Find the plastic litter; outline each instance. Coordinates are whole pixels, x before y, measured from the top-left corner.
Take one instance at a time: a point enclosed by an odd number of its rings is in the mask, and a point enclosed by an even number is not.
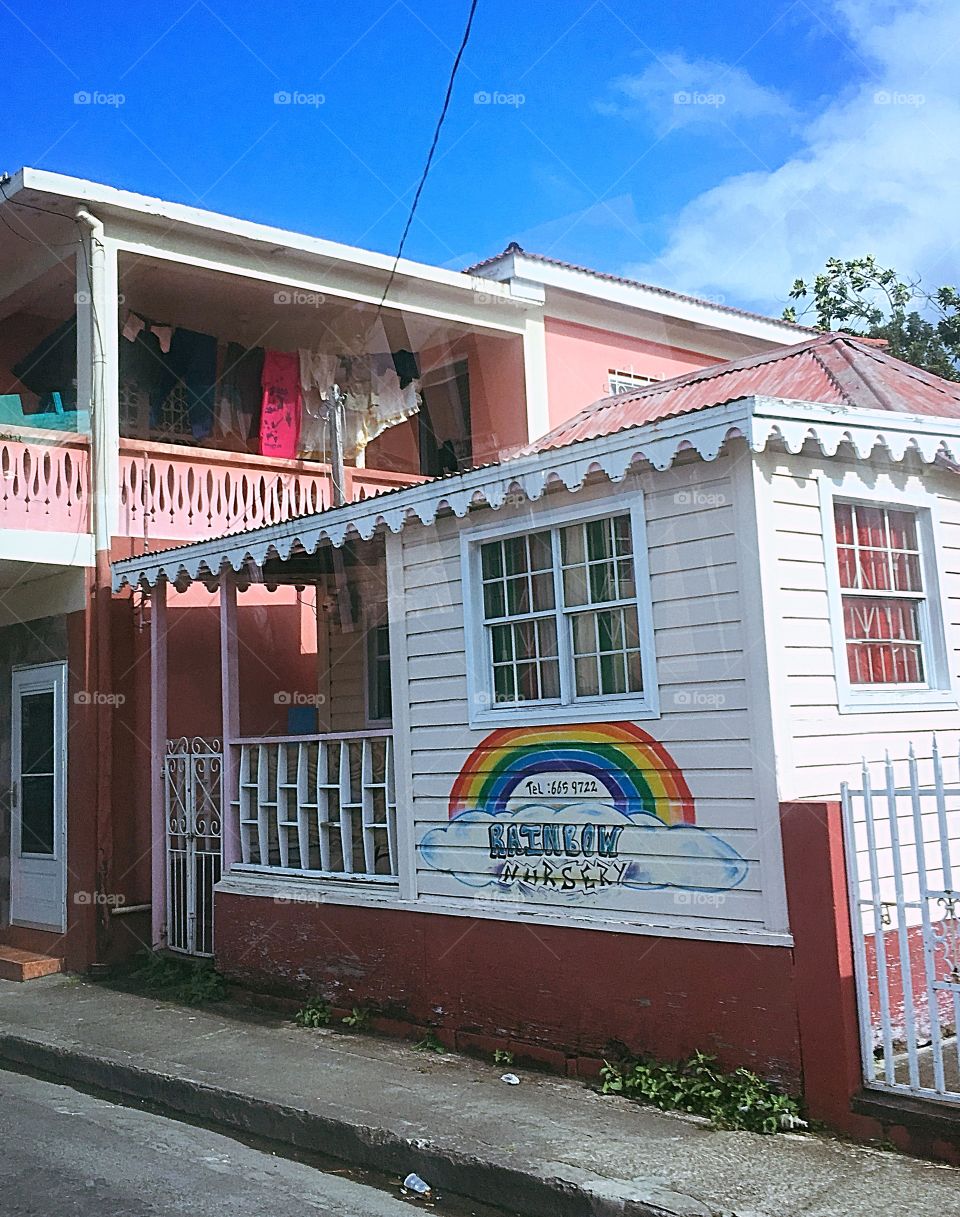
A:
[[[432,1191],[431,1186],[416,1173],[411,1172],[403,1181],[402,1186],[403,1190],[412,1192],[418,1195],[423,1196],[429,1195]]]
[[[515,1086],[520,1084],[521,1079],[515,1074],[511,1073],[507,1073],[502,1075],[500,1080],[505,1083]]]

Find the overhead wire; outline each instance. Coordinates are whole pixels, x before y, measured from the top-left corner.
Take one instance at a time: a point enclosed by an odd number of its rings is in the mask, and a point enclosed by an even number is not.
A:
[[[455,82],[471,33],[479,0],[471,0],[470,8],[461,41],[452,66],[441,110],[421,176],[411,205],[392,266],[371,326],[371,330],[379,318],[396,274],[399,263],[429,174],[445,120],[450,106]]]

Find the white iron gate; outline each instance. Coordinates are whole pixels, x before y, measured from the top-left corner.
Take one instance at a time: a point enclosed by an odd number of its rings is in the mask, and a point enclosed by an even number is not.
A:
[[[164,770],[167,835],[167,944],[170,949],[198,956],[213,956],[213,889],[221,874],[221,845],[222,753],[220,740],[183,737],[167,741]]]
[[[951,756],[948,777],[935,739],[927,756],[919,760],[911,744],[908,761],[896,764],[888,758],[875,775],[864,762],[860,789],[843,785],[844,828],[864,1078],[868,1087],[960,1104],[960,1042],[957,1037],[960,1003],[960,764]]]

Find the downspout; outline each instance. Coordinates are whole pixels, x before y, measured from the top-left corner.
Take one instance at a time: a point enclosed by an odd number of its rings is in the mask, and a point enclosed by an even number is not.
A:
[[[88,669],[88,683],[101,695],[112,693],[111,636],[112,591],[110,565],[110,551],[115,522],[109,517],[114,490],[109,484],[108,451],[117,438],[108,434],[108,414],[106,406],[106,355],[102,326],[117,322],[99,315],[106,295],[104,224],[83,206],[75,211],[75,218],[85,231],[83,243],[87,282],[85,287],[78,284],[78,291],[88,291],[90,315],[91,421],[90,458],[95,564],[92,583],[93,653]],[[96,891],[110,896],[113,865],[112,789],[113,781],[113,699],[98,695],[93,699],[96,743],[96,791],[95,824]],[[109,936],[109,904],[96,900],[96,963],[105,962]]]

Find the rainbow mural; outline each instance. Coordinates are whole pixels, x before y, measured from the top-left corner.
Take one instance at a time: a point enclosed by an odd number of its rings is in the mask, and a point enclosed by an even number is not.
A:
[[[520,785],[541,774],[571,773],[595,778],[618,811],[629,817],[644,813],[659,818],[666,826],[695,824],[694,801],[684,776],[664,746],[632,723],[596,723],[542,727],[503,728],[493,732],[470,754],[453,786],[449,803],[449,818],[479,807],[492,815],[502,814]]]

